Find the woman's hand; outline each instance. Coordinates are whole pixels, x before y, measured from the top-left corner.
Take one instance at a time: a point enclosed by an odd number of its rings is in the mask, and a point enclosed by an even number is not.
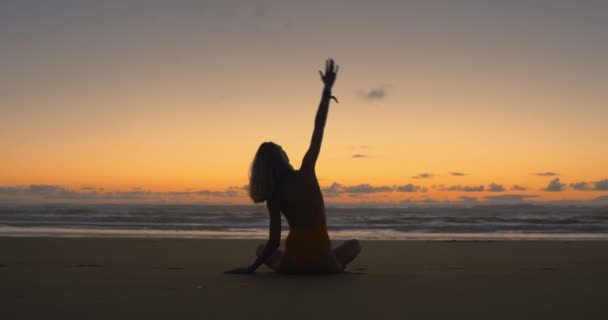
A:
[[[223,273],[228,274],[250,274],[255,273],[255,269],[254,271],[251,267],[240,267],[234,269],[228,270]]]
[[[327,89],[331,90],[336,79],[339,66],[335,64],[334,60],[333,59],[330,59],[326,60],[326,66],[325,73],[324,75],[320,69],[319,73],[323,82],[325,86],[326,91]]]

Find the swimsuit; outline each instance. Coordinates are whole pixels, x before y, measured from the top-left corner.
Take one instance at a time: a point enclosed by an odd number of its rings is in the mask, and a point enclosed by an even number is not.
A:
[[[304,228],[291,228],[286,239],[286,247],[285,252],[288,262],[289,269],[294,272],[308,272],[320,270],[327,264],[327,259],[330,253],[331,244],[327,233],[327,229],[324,223],[316,226]]]

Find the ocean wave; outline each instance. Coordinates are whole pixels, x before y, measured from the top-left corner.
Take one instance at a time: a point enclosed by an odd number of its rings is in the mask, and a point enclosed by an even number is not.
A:
[[[528,233],[533,234],[608,234],[608,212],[607,208],[588,207],[502,206],[494,207],[484,206],[465,208],[336,208],[328,207],[327,212],[328,224],[330,232],[346,233],[351,232],[373,232],[377,234],[413,234],[417,233],[444,234]],[[66,205],[44,205],[0,206],[0,225],[8,227],[45,227],[74,229],[81,228],[128,230],[144,230],[220,232],[238,229],[267,233],[269,221],[265,206],[171,205],[122,205],[118,204],[84,205],[72,204]],[[283,221],[284,230],[288,228],[287,223]]]

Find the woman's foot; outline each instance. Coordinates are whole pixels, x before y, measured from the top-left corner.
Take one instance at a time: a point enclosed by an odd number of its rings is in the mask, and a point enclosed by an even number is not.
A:
[[[341,263],[343,267],[345,267],[356,258],[362,249],[359,240],[353,239],[345,242],[333,250],[333,252],[337,260]]]

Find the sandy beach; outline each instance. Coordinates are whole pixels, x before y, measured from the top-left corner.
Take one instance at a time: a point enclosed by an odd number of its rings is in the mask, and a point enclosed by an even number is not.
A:
[[[605,319],[608,281],[608,242],[507,241],[490,242],[363,241],[364,251],[346,274],[327,276],[289,276],[273,274],[263,266],[256,275],[223,275],[222,270],[251,263],[254,249],[260,241],[252,240],[71,238],[16,238],[0,237],[0,297],[3,319],[59,318],[64,319],[107,319],[111,318],[150,319],[198,318],[203,319],[437,319],[461,318],[490,319]]]

